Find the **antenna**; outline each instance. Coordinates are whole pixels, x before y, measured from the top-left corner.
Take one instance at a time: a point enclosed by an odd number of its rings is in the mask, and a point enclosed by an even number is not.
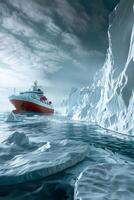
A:
[[[38,84],[37,80],[35,81],[34,82],[33,90],[37,90],[37,86]]]

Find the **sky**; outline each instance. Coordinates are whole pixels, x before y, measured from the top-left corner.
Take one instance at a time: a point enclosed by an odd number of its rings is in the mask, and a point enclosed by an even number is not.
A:
[[[57,105],[67,96],[72,87],[80,87],[90,85],[96,72],[101,68],[104,62],[106,53],[108,46],[107,32],[108,26],[108,17],[118,2],[118,0],[47,0],[0,0],[0,86],[1,106],[0,110],[6,110],[11,108],[7,97],[12,94],[15,87],[17,91],[24,90],[30,87],[34,80],[38,80],[39,84],[42,85],[47,96]]]

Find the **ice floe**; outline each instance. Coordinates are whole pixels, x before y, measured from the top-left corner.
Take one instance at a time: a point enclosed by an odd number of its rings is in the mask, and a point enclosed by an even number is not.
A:
[[[41,146],[37,148],[33,151],[28,151],[27,153],[24,151],[20,152],[16,155],[15,155],[10,159],[5,159],[5,162],[2,162],[0,166],[0,185],[8,185],[26,182],[31,181],[52,175],[62,171],[74,165],[83,160],[86,156],[88,151],[88,147],[85,143],[81,142],[77,142],[69,140],[65,140],[60,142],[54,142],[50,143],[44,141]],[[7,141],[9,143],[13,143],[11,142],[24,146],[22,145],[26,145],[29,143],[28,138],[23,134],[15,133],[10,137],[9,137]]]
[[[133,190],[134,182],[134,165],[132,164],[114,164],[110,163],[108,164],[100,164],[89,167],[81,173],[75,185],[75,190],[74,199],[77,200],[105,200],[103,199],[112,200],[130,200],[134,199],[134,188]]]

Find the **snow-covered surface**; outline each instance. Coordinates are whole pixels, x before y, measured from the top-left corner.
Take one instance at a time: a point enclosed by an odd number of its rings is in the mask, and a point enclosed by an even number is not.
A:
[[[35,180],[55,174],[64,170],[69,167],[73,166],[84,159],[87,155],[88,147],[87,145],[81,142],[77,142],[68,140],[62,140],[59,142],[44,142],[39,145],[35,144],[30,142],[28,137],[23,133],[16,132],[11,135],[8,139],[1,144],[0,163],[0,185],[8,185],[26,182]]]
[[[113,164],[109,163],[111,164],[100,164],[89,167],[81,173],[76,183],[75,188],[75,195],[74,199],[77,200],[102,200],[106,199],[113,200],[130,200],[134,199],[134,192],[133,188],[134,182],[134,165],[132,164]]]
[[[112,23],[109,27],[108,33],[109,43],[106,60],[103,67],[97,74],[95,78],[94,82],[91,86],[80,89],[72,89],[69,96],[67,100],[64,104],[66,108],[66,114],[71,118],[75,120],[85,120],[92,123],[96,123],[104,127],[117,131],[124,133],[128,132],[133,135],[134,129],[134,91],[134,83],[132,75],[134,72],[134,25],[133,21],[134,17],[134,12],[133,8],[134,2],[129,0],[129,3],[123,0],[115,10],[114,17]],[[124,14],[122,17],[122,6],[124,10],[123,12]]]

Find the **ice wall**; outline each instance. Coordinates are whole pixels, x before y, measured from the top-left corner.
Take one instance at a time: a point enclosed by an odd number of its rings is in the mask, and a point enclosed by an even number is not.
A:
[[[70,94],[66,102],[66,114],[73,119],[78,120],[86,120],[90,122],[96,123],[104,127],[117,131],[124,133],[129,132],[131,135],[134,131],[134,77],[134,14],[134,0],[127,0],[129,1],[122,0],[111,15],[110,18],[110,23],[108,31],[109,47],[107,51],[106,59],[104,65],[101,70],[97,73],[92,86],[80,89],[73,89]]]

